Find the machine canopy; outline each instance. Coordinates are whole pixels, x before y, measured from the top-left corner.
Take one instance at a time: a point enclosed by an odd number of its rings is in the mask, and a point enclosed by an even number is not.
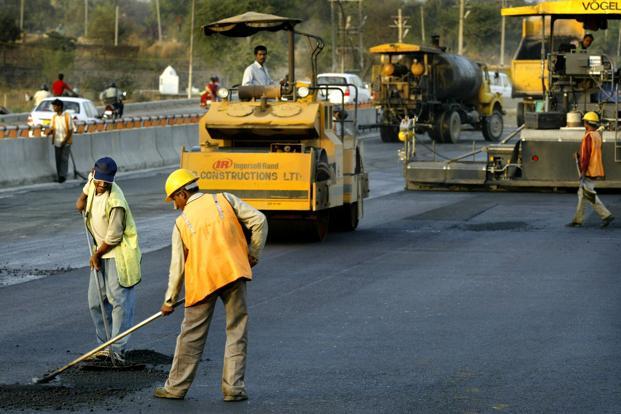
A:
[[[283,30],[288,31],[293,30],[294,26],[302,21],[302,19],[284,17],[268,14],[253,12],[246,12],[246,13],[236,16],[220,20],[216,22],[208,24],[202,27],[204,33],[207,37],[213,34],[219,34],[230,37],[245,37],[250,36],[262,31],[274,32]]]

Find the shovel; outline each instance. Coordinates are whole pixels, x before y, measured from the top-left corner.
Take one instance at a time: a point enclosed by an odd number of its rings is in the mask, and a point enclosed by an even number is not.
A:
[[[41,384],[48,383],[58,375],[69,368],[83,361],[96,353],[109,346],[142,327],[163,316],[162,312],[160,311],[153,315],[104,343],[95,348],[72,361],[66,365],[39,378],[34,377],[31,381],[35,384]],[[181,299],[172,305],[174,308],[183,303],[185,299]]]
[[[106,335],[106,341],[110,340],[110,329],[105,311],[105,307],[101,290],[100,275],[99,271],[97,269],[91,268],[91,273],[95,278],[101,312],[104,326],[104,330]],[[88,230],[86,218],[86,214],[83,214],[85,234],[87,239],[87,243],[89,248],[90,257],[92,257],[93,253],[91,241]],[[112,361],[113,365],[117,365],[116,364],[115,356],[110,346],[109,350],[109,354]]]

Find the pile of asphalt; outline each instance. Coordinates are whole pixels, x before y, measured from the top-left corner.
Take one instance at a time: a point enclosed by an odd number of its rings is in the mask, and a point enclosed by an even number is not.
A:
[[[167,375],[169,365],[172,360],[170,356],[158,353],[152,350],[133,350],[126,353],[126,361],[130,364],[145,364],[146,368],[142,370],[100,370],[94,371],[80,369],[79,365],[71,368],[59,375],[55,380],[48,384],[20,384],[0,385],[0,405],[3,411],[58,411],[56,410],[83,412],[98,406],[104,406],[108,408],[119,407],[126,401],[132,402],[142,400],[141,395],[135,395],[136,391],[158,385],[163,385]]]

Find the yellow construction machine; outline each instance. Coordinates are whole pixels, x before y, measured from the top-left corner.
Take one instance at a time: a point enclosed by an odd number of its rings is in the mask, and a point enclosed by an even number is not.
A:
[[[317,101],[316,70],[316,59],[323,46],[323,41],[317,36],[296,31],[294,26],[302,20],[251,12],[203,26],[203,30],[206,36],[217,34],[232,37],[246,37],[262,31],[283,31],[288,34],[289,50],[288,74],[282,84],[260,86],[250,85],[218,90],[221,101],[215,101],[199,123],[199,146],[181,153],[181,167],[194,171],[200,178],[198,182],[201,189],[210,192],[231,192],[266,214],[271,224],[285,224],[288,229],[302,228],[305,235],[316,240],[322,240],[330,228],[354,230],[363,214],[363,200],[368,194],[368,177],[363,165],[363,147],[355,135],[346,133],[345,116],[328,101]],[[310,86],[300,86],[295,77],[295,34],[309,38],[314,49],[310,52],[312,72]]]
[[[534,29],[543,31],[529,48],[539,51],[539,59],[530,63],[524,61],[514,62],[514,82],[524,82],[520,88],[536,97],[530,105],[524,105],[524,124],[500,142],[452,159],[440,162],[422,160],[403,152],[406,187],[412,189],[435,187],[446,187],[459,189],[463,187],[482,187],[490,189],[525,188],[575,188],[579,182],[573,155],[579,150],[584,131],[582,116],[588,112],[598,112],[602,126],[602,156],[606,179],[598,182],[598,188],[621,188],[621,135],[619,125],[621,114],[619,83],[621,74],[614,59],[604,53],[570,43],[586,31],[595,33],[595,41],[604,36],[599,30],[606,30],[609,20],[621,20],[621,0],[565,0],[543,2],[526,6],[502,8],[502,16],[528,19],[529,23],[537,20],[541,23]],[[524,38],[519,50],[524,50]]]
[[[517,126],[524,124],[524,112],[535,112],[536,100],[543,99],[545,90],[549,87],[548,78],[549,72],[547,67],[544,63],[549,52],[548,48],[552,43],[555,53],[566,49],[571,50],[582,38],[585,33],[582,23],[576,20],[563,20],[554,19],[554,42],[550,43],[552,16],[548,15],[543,17],[537,16],[526,17],[522,19],[522,37],[511,64],[512,92],[512,98],[523,98],[517,105]],[[509,9],[505,9],[507,14]]]

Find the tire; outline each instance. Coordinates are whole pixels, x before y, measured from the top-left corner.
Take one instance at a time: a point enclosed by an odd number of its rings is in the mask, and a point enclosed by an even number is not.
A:
[[[517,106],[516,115],[516,119],[517,127],[519,127],[524,124],[525,120],[524,116],[525,112],[525,103],[523,102],[518,102]]]
[[[442,132],[442,125],[441,127],[442,122],[443,114],[437,114],[437,115],[434,119],[433,127],[427,131],[429,136],[431,140],[435,141],[437,143],[442,143],[444,142],[444,138]]]
[[[347,204],[334,208],[330,220],[330,228],[339,231],[349,232],[355,230],[359,224],[358,209],[358,202]]]
[[[392,125],[380,125],[380,135],[382,142],[388,143],[397,142],[399,141],[398,137],[399,127]]]
[[[440,119],[440,130],[442,137],[443,142],[448,143],[452,143],[456,144],[459,140],[461,129],[461,118],[458,112],[454,110],[449,110],[443,114]]]
[[[503,119],[502,114],[499,110],[495,109],[492,114],[484,119],[482,127],[482,133],[486,141],[497,142],[501,139],[504,127]]]
[[[308,233],[307,233],[309,241],[315,242],[319,242],[324,240],[328,234],[330,223],[330,216],[329,211],[325,210],[321,210],[312,218],[308,222],[309,226]]]

